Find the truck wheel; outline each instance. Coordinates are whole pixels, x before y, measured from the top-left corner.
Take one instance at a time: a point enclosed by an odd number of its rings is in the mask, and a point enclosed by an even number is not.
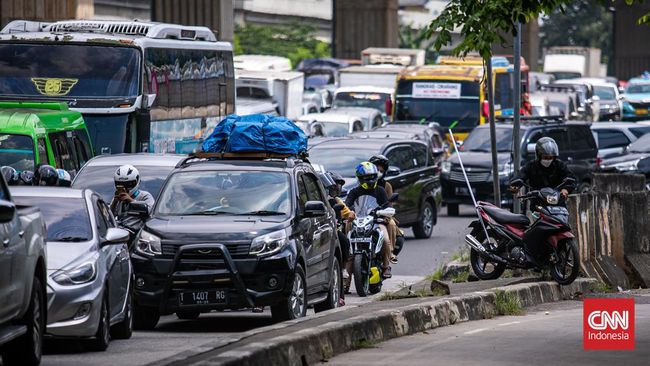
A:
[[[459,216],[459,204],[447,203],[447,215],[450,217],[455,217]]]
[[[137,303],[134,307],[134,328],[137,330],[153,330],[156,326],[160,318],[160,313],[158,309],[153,307],[138,306]]]
[[[277,304],[271,306],[272,317],[274,321],[281,321],[290,320],[306,316],[307,304],[305,273],[301,265],[297,264],[295,270],[293,282],[291,286],[291,290],[288,297],[282,300]]]
[[[20,324],[24,324],[27,328],[27,333],[4,346],[2,352],[2,357],[3,365],[36,365],[40,364],[42,353],[42,344],[45,325],[46,312],[44,291],[39,277],[34,277],[30,302],[29,307],[23,319],[21,319]]]
[[[426,239],[430,237],[433,231],[436,219],[435,217],[436,215],[433,206],[430,202],[426,201],[422,204],[422,209],[419,218],[418,222],[413,226],[413,230],[414,234],[417,239]]]
[[[88,348],[93,351],[99,352],[103,352],[108,348],[110,341],[110,316],[108,298],[108,290],[106,287],[104,290],[105,293],[100,311],[100,316],[98,328],[94,339],[90,340],[88,344]]]
[[[328,291],[328,295],[326,300],[320,303],[314,305],[314,310],[316,313],[337,308],[339,305],[339,301],[342,289],[341,275],[341,271],[339,261],[335,256],[333,263],[331,271],[330,280],[330,287]]]
[[[127,296],[125,312],[125,318],[119,323],[112,327],[111,332],[111,337],[115,339],[130,339],[132,335],[133,329],[133,297],[131,291],[129,291]]]

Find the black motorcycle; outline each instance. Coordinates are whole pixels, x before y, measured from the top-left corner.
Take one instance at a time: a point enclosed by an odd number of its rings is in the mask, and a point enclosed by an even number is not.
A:
[[[552,278],[561,285],[567,285],[573,282],[579,274],[579,254],[575,239],[568,222],[569,215],[559,191],[562,187],[574,181],[569,178],[556,188],[543,188],[539,190],[533,190],[517,198],[530,202],[534,220],[532,224],[526,215],[515,214],[486,202],[479,201],[476,206],[480,218],[470,224],[472,231],[464,239],[471,249],[470,262],[473,270],[477,277],[483,280],[489,280],[499,278],[506,268],[535,269],[539,270],[549,268]],[[524,185],[521,180],[514,182]]]

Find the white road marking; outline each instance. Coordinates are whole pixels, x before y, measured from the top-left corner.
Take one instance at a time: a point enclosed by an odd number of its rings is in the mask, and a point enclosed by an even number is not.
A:
[[[477,329],[465,332],[463,333],[466,335],[470,335],[474,334],[487,330],[487,328],[479,328]]]
[[[512,325],[519,324],[522,322],[518,321],[515,321],[511,322],[503,323],[496,325],[501,327],[503,326],[507,326]]]

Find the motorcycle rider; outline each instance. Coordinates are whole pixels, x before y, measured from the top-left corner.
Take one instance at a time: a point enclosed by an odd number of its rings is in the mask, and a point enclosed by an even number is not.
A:
[[[13,167],[9,166],[2,166],[0,169],[3,176],[8,186],[9,185],[18,185],[20,181],[19,173]]]
[[[378,179],[379,179],[377,167],[372,163],[366,161],[361,163],[357,166],[355,174],[358,180],[359,185],[351,190],[348,195],[345,202],[347,206],[352,208],[356,216],[367,216],[376,208],[384,205],[388,203],[388,197],[384,188],[378,185]],[[390,263],[393,247],[387,228],[383,223],[378,225],[384,236],[384,244],[382,250],[382,256],[383,278],[392,278]]]
[[[379,154],[371,157],[368,161],[376,165],[378,172],[379,179],[378,180],[378,184],[384,188],[389,198],[393,195],[393,189],[391,184],[385,180],[385,174],[388,169],[390,164],[388,158],[381,154]]]
[[[116,189],[115,195],[110,205],[111,210],[116,217],[121,226],[134,231],[138,230],[142,224],[142,219],[138,217],[128,215],[129,208],[131,204],[136,203],[144,204],[147,208],[149,214],[155,203],[153,196],[149,192],[139,189],[140,179],[139,171],[132,165],[127,164],[119,167],[114,174],[114,181]]]
[[[393,195],[393,189],[391,184],[385,180],[385,175],[390,165],[388,158],[381,154],[372,156],[369,161],[377,166],[379,179],[378,180],[378,184],[384,188],[389,198]],[[391,263],[397,263],[397,255],[403,246],[404,238],[404,233],[399,229],[397,220],[393,217],[385,219],[388,230],[392,243],[394,243],[395,251],[391,257]]]
[[[49,165],[38,165],[34,172],[33,178],[31,183],[36,186],[56,186],[58,183],[58,178],[59,180],[58,174],[55,168]]]
[[[58,176],[58,186],[65,187],[70,187],[72,183],[72,179],[70,173],[63,169],[56,169]]]

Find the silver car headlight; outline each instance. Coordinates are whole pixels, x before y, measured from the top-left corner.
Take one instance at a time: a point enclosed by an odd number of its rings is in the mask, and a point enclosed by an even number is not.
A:
[[[63,269],[53,274],[51,277],[58,285],[69,286],[79,285],[91,282],[96,279],[97,271],[97,263],[98,255],[93,255],[85,260]]]
[[[135,247],[136,252],[143,255],[149,256],[153,256],[162,254],[161,243],[161,239],[157,236],[142,229],[138,236],[137,241]]]
[[[288,243],[288,239],[287,234],[285,229],[276,231],[254,238],[251,244],[249,252],[250,255],[264,256],[271,255],[277,253],[283,249]]]

